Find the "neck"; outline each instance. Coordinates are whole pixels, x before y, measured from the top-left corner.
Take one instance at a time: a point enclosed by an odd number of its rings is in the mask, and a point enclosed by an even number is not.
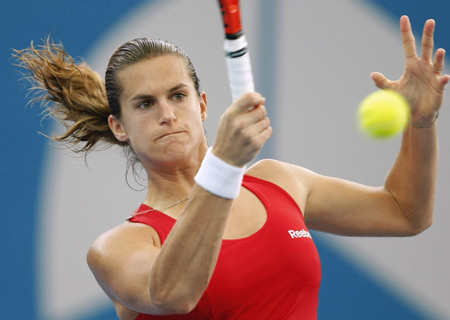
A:
[[[202,161],[206,152],[206,148],[199,148],[198,152],[189,158],[179,162],[159,165],[146,168],[148,175],[148,192],[144,203],[154,208],[162,207],[186,197],[191,194],[192,189],[195,183],[194,179],[200,167]]]

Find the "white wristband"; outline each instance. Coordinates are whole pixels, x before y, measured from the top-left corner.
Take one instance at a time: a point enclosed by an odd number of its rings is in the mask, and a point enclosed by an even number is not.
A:
[[[238,197],[243,178],[245,171],[245,167],[237,167],[229,164],[216,156],[212,153],[212,146],[208,150],[200,168],[195,178],[197,184],[209,192],[226,199],[233,199]]]

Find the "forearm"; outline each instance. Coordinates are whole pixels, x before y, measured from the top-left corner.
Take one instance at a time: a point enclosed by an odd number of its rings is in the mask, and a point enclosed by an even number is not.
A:
[[[424,230],[432,223],[436,188],[438,164],[438,148],[437,127],[436,123],[428,127],[419,128],[410,124],[405,130],[399,155],[386,181],[385,187],[393,196],[402,212],[408,220],[412,229],[418,232]]]
[[[163,246],[161,251],[154,263],[152,270],[149,287],[155,304],[179,312],[186,312],[193,308],[201,297],[207,286],[214,270],[217,261],[228,216],[231,208],[232,200],[227,199],[216,196],[196,185],[193,191],[191,200],[186,207],[182,215],[175,225]]]
[[[197,304],[207,287],[216,265],[227,221],[232,205],[232,200],[239,195],[246,164],[254,158],[271,135],[270,121],[267,117],[267,113],[263,105],[264,99],[259,93],[248,93],[238,100],[222,115],[214,146],[214,154],[211,147],[206,153],[199,170],[195,177],[195,183],[192,196],[183,213],[175,225],[153,265],[150,278],[149,288],[153,303],[157,306],[165,306],[166,310],[188,312]]]

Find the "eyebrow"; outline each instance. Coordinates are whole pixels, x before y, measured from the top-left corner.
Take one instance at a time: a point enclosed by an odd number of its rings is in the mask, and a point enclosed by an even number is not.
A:
[[[154,96],[149,94],[138,94],[134,96],[128,101],[132,102],[141,100],[152,99],[154,98]],[[168,92],[173,92],[185,87],[188,87],[188,85],[184,83],[180,83],[169,89]]]

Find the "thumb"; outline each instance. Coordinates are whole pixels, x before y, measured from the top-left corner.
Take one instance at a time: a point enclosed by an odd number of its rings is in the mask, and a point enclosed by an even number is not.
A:
[[[371,75],[371,77],[375,84],[379,89],[386,89],[391,88],[391,81],[387,79],[384,75],[378,72],[373,72]]]

